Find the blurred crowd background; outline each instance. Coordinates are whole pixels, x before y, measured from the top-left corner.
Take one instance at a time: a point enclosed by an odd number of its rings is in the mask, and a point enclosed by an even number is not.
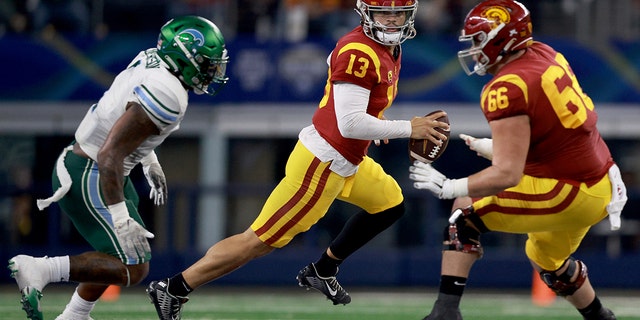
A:
[[[184,14],[200,14],[214,20],[230,40],[237,35],[250,35],[261,41],[273,40],[302,41],[310,37],[329,37],[335,39],[358,23],[358,16],[353,13],[356,0],[156,0],[2,0],[0,4],[0,33],[27,33],[38,32],[51,28],[64,33],[90,35],[100,38],[111,32],[133,32],[154,31],[171,17]],[[637,39],[640,28],[640,0],[617,0],[607,1],[585,0],[523,0],[522,3],[530,9],[537,34],[576,37],[586,40],[603,40],[610,37],[625,39]],[[420,34],[441,35],[457,34],[462,20],[466,14],[477,2],[472,0],[421,0],[416,23]]]
[[[19,251],[42,256],[86,251],[86,244],[55,205],[43,213],[36,210],[35,199],[49,195],[51,170],[60,150],[73,139],[73,131],[88,107],[99,98],[114,77],[138,51],[154,46],[159,28],[173,16],[197,13],[217,23],[226,39],[231,57],[228,86],[217,97],[191,97],[192,104],[179,134],[170,138],[157,150],[169,183],[169,204],[155,209],[145,197],[149,190],[140,169],[131,173],[142,198],[140,210],[150,230],[156,234],[152,272],[164,275],[186,267],[219,237],[243,231],[258,213],[264,199],[283,174],[286,158],[295,141],[297,130],[307,123],[321,96],[326,76],[326,59],[337,38],[360,23],[353,0],[0,0],[0,61],[4,62],[0,86],[0,258],[7,259]],[[592,97],[601,116],[602,131],[623,171],[631,198],[624,212],[623,230],[611,234],[606,222],[592,230],[579,254],[588,263],[598,287],[639,287],[639,274],[616,277],[621,267],[635,268],[640,260],[640,127],[640,111],[640,0],[522,0],[531,11],[535,38],[549,43],[566,55],[586,92]],[[484,121],[476,103],[485,78],[466,76],[457,63],[457,36],[465,14],[479,1],[465,0],[420,0],[416,24],[418,36],[404,44],[403,69],[395,114],[405,118],[439,108],[451,111],[454,133],[486,134],[486,130],[476,126]],[[345,264],[343,284],[380,285],[435,285],[438,280],[441,234],[451,204],[412,189],[407,176],[406,140],[370,150],[406,190],[408,212],[402,220],[353,257],[353,264]],[[354,208],[338,203],[318,225],[294,241],[291,246],[253,263],[221,281],[233,284],[291,284],[296,271],[330,241]],[[530,270],[523,251],[524,235],[488,235],[484,236],[485,258],[475,269],[503,268],[500,278],[473,280],[478,286],[527,286]],[[487,166],[457,140],[452,140],[438,167],[454,178]],[[366,271],[357,270],[358,263],[372,263]],[[0,282],[11,282],[7,273]]]

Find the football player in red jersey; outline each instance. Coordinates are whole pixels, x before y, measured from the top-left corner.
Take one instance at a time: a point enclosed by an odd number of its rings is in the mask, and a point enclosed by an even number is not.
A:
[[[434,120],[445,113],[440,112],[427,117],[416,117],[411,120],[387,120],[383,113],[392,105],[397,93],[401,59],[401,43],[415,36],[414,22],[417,6],[416,0],[358,0],[356,5],[361,17],[361,24],[340,39],[328,58],[329,70],[323,97],[310,125],[301,130],[298,142],[291,153],[285,168],[285,176],[272,192],[259,215],[245,232],[224,239],[212,246],[202,258],[182,272],[170,278],[152,282],[149,287],[158,297],[156,306],[168,310],[168,319],[178,319],[183,304],[192,290],[229,273],[255,258],[265,255],[288,244],[297,234],[307,231],[323,217],[336,199],[358,206],[363,210],[350,218],[341,232],[316,262],[308,265],[301,270],[297,278],[300,286],[317,289],[335,304],[348,304],[352,299],[336,280],[339,265],[346,258],[400,218],[404,212],[404,199],[401,189],[395,179],[386,173],[380,165],[366,154],[372,140],[384,141],[396,138],[423,138],[436,142],[447,137],[435,131],[438,127],[448,129],[448,124]]]
[[[620,227],[620,213],[626,201],[626,190],[612,157],[596,126],[597,117],[592,100],[584,93],[564,56],[545,44],[533,40],[529,11],[519,2],[508,0],[488,0],[479,4],[470,11],[465,19],[460,41],[470,41],[470,48],[459,52],[460,61],[467,74],[494,75],[482,90],[480,105],[491,129],[492,139],[479,139],[466,135],[460,137],[478,154],[492,160],[489,167],[463,179],[449,179],[429,165],[416,162],[410,169],[415,188],[428,190],[441,199],[454,199],[454,210],[445,229],[439,295],[430,314],[425,319],[461,319],[459,304],[471,267],[482,255],[480,234],[491,231],[527,234],[526,253],[532,265],[551,289],[574,305],[585,319],[616,319],[613,313],[602,305],[589,281],[585,263],[572,257],[589,228],[609,215],[612,229]]]

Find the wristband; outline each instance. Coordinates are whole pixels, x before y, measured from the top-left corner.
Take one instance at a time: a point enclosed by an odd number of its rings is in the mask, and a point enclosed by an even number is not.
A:
[[[468,196],[469,193],[468,188],[468,178],[463,178],[459,179],[453,179],[451,180],[452,184],[452,188],[453,198]]]
[[[128,210],[125,201],[123,201],[118,203],[111,205],[108,206],[109,211],[111,214],[114,225],[121,221],[126,220],[129,216]]]

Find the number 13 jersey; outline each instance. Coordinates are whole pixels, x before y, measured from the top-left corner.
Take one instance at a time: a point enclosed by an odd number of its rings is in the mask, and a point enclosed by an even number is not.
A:
[[[369,101],[366,112],[374,117],[382,118],[384,111],[391,105],[397,94],[397,85],[399,76],[401,60],[400,46],[397,46],[395,56],[388,47],[378,43],[367,37],[359,26],[341,38],[329,57],[329,63],[328,78],[323,97],[313,118],[313,124],[321,136],[334,148],[350,162],[356,165],[360,163],[366,154],[371,141],[346,138],[340,134],[337,123],[331,82],[348,82],[370,90]]]

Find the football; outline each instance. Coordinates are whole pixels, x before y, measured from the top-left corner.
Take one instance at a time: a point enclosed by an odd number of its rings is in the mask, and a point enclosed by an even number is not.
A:
[[[448,144],[450,135],[450,130],[444,130],[440,128],[436,128],[437,131],[445,135],[447,138],[440,147],[427,139],[417,139],[409,138],[409,157],[412,162],[416,160],[426,163],[430,163],[438,159],[444,152]],[[448,117],[446,115],[435,119],[438,121],[450,124]],[[427,114],[427,116],[441,111],[443,110],[437,110]]]

